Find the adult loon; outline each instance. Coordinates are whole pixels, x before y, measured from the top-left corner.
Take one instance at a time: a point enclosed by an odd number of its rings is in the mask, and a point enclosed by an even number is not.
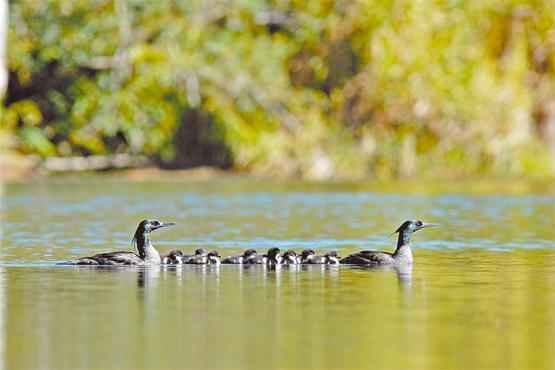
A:
[[[367,250],[352,254],[340,260],[340,264],[367,265],[383,265],[406,264],[412,264],[413,260],[410,243],[410,240],[413,233],[424,228],[431,227],[440,225],[429,223],[425,223],[419,220],[410,220],[405,222],[394,232],[399,234],[396,250],[392,253],[386,252]]]
[[[172,222],[163,222],[153,219],[147,219],[140,222],[135,232],[132,242],[137,250],[138,254],[128,251],[120,251],[97,254],[93,256],[80,258],[76,260],[67,262],[70,264],[79,265],[141,265],[160,264],[162,260],[159,252],[155,249],[150,240],[150,233],[155,230],[176,224]]]
[[[340,263],[339,258],[336,251],[331,251],[323,255],[316,255],[315,251],[311,249],[304,249],[301,254],[301,264],[319,264],[336,265]]]
[[[254,263],[255,257],[256,259],[257,254],[256,250],[252,249],[246,249],[242,254],[238,255],[230,256],[225,258],[220,262],[223,264],[249,264]]]

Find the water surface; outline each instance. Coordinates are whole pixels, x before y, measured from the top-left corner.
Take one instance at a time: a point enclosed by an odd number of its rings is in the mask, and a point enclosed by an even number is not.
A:
[[[555,197],[548,190],[506,194],[411,191],[395,188],[343,185],[275,184],[238,179],[179,182],[132,182],[92,176],[84,180],[52,179],[3,187],[0,262],[0,368],[13,369],[325,369],[524,369],[555,369]],[[130,248],[130,239],[138,221],[149,216],[177,222],[178,226],[154,232],[154,244],[163,252],[177,247],[188,251],[200,246],[230,254],[252,246],[261,251],[271,246],[298,249],[309,247],[322,251],[337,249],[342,255],[363,248],[391,250],[395,240],[391,233],[403,219],[416,218],[443,224],[441,228],[421,231],[414,236],[415,264],[412,269],[368,269],[340,266],[267,269],[260,266],[245,268],[239,266],[158,268],[83,268],[56,266],[56,262],[100,252]]]

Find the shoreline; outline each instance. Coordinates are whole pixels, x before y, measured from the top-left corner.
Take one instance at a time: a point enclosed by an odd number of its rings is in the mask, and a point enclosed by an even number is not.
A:
[[[356,179],[339,177],[325,180],[314,180],[283,176],[267,176],[234,170],[224,170],[213,167],[197,167],[185,169],[166,169],[152,165],[129,168],[114,168],[98,170],[60,171],[47,171],[35,157],[8,154],[0,156],[0,184],[23,184],[37,182],[79,182],[83,179],[101,181],[160,182],[190,182],[220,180],[250,183],[285,185],[300,189],[316,188],[345,189],[352,191],[400,192],[413,193],[465,193],[488,194],[504,193],[521,194],[555,194],[555,178],[472,176],[448,177],[417,177],[390,179],[382,179],[369,177]]]

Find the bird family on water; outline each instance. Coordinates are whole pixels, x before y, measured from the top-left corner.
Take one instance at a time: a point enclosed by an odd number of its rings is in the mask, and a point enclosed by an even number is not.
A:
[[[280,249],[275,247],[271,248],[264,254],[259,254],[255,249],[247,249],[242,254],[222,258],[217,251],[208,251],[202,248],[197,249],[194,254],[188,255],[179,250],[172,250],[167,255],[161,256],[151,243],[150,235],[154,230],[174,225],[174,222],[163,222],[153,219],[148,219],[140,222],[132,240],[137,252],[121,251],[97,254],[93,256],[81,258],[65,263],[75,265],[157,265],[161,264],[170,265],[187,264],[208,265],[231,264],[260,264],[270,266],[308,264],[337,265],[342,264],[375,266],[382,265],[393,265],[412,264],[413,258],[410,243],[412,234],[421,229],[439,225],[415,220],[404,221],[395,232],[399,234],[395,252],[386,252],[370,250],[365,250],[340,258],[334,250],[323,255],[317,255],[313,249],[305,249],[299,254],[293,250],[288,250],[282,253]]]

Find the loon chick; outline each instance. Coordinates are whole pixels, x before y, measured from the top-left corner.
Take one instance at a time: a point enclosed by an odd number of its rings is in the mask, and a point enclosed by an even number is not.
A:
[[[256,259],[257,254],[256,250],[252,249],[246,249],[242,254],[238,255],[230,256],[225,258],[220,262],[223,264],[247,264],[254,263],[255,257]]]
[[[300,258],[294,250],[287,250],[282,256],[281,260],[281,264],[286,265],[296,265],[300,264]]]
[[[183,256],[183,263],[186,264],[205,264],[207,263],[207,259],[208,251],[207,251],[203,248],[198,248],[197,250],[196,248],[194,255],[187,255]]]
[[[324,255],[316,255],[315,251],[311,249],[304,249],[301,254],[301,264],[320,264],[335,265],[339,264],[339,258],[336,251],[329,252]]]
[[[436,224],[427,223],[417,220],[409,220],[411,221],[406,221],[394,232],[399,234],[396,250],[393,253],[369,250],[362,251],[350,255],[340,260],[340,264],[369,265],[381,265],[404,264],[411,264],[413,260],[410,243],[410,240],[413,233],[424,228],[435,226],[440,226]]]
[[[323,256],[326,258],[325,264],[330,265],[339,265],[340,263],[340,258],[337,253],[336,251],[331,251],[327,253]]]
[[[249,264],[267,264],[267,259],[268,261],[267,254],[260,254],[256,253],[249,261]]]
[[[250,261],[251,264],[261,264],[270,265],[272,266],[279,265],[281,261],[280,249],[273,247],[275,248],[270,248],[267,253],[262,255],[260,254],[255,255]]]
[[[215,265],[219,266],[221,263],[221,258],[220,254],[216,251],[212,251],[207,254],[207,264]]]
[[[162,258],[162,264],[169,264],[171,265],[182,264],[183,262],[184,255],[182,251],[178,250],[171,250],[169,253]]]
[[[93,256],[80,258],[74,261],[70,261],[69,264],[82,265],[131,265],[160,264],[162,261],[159,253],[150,242],[150,233],[155,230],[165,227],[175,225],[175,223],[171,222],[164,223],[157,220],[149,220],[147,219],[140,222],[136,230],[132,241],[138,252],[138,254],[128,251],[121,251],[97,254]]]
[[[282,256],[280,254],[280,249],[275,247],[269,249],[266,255],[266,264],[269,266],[275,266],[281,264],[282,260]]]
[[[316,255],[315,251],[312,249],[305,249],[301,252],[300,259],[301,264],[308,264],[312,263],[311,261],[313,260]]]

